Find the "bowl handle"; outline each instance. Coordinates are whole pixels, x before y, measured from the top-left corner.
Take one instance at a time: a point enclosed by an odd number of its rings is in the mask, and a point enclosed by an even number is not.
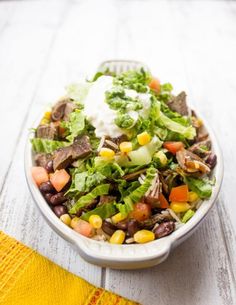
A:
[[[137,269],[149,267],[159,264],[165,260],[168,256],[170,251],[172,242],[170,238],[168,237],[145,244],[125,245],[113,245],[106,242],[100,242],[88,239],[82,236],[78,239],[74,240],[74,243],[79,253],[84,259],[90,263],[104,267],[107,267],[115,269]]]

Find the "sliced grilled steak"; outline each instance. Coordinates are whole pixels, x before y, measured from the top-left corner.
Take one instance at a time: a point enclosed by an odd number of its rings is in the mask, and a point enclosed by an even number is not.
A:
[[[177,112],[182,115],[185,116],[187,116],[189,114],[189,110],[187,106],[186,99],[187,94],[183,91],[178,95],[174,97],[169,101],[168,100],[167,104],[171,110]]]
[[[117,199],[116,198],[115,196],[103,195],[101,196],[100,197],[99,206],[105,204],[113,202]]]
[[[128,139],[127,135],[123,134],[123,135],[113,138],[112,137],[112,141],[118,145],[119,147],[120,143],[121,143],[125,141],[128,141]]]
[[[72,163],[72,147],[70,146],[62,148],[61,148],[54,152],[53,159],[53,167],[54,171],[57,170],[61,169],[66,168]]]
[[[210,169],[202,159],[197,155],[185,149],[180,149],[176,154],[176,158],[179,164],[182,169],[189,173],[199,173],[203,174],[211,172],[210,171]]]
[[[197,127],[197,131],[196,142],[198,142],[205,141],[208,137],[209,135],[204,125],[200,126],[198,129]]]
[[[188,150],[196,154],[202,158],[203,158],[207,156],[211,153],[210,148],[211,150],[211,142],[209,138],[205,140],[194,144],[190,147],[189,146]],[[207,149],[207,150],[205,149],[206,147]]]
[[[159,213],[154,215],[153,215],[148,219],[141,222],[139,222],[140,227],[146,229],[152,229],[155,224],[158,223],[162,223],[164,221],[171,220],[173,219],[170,213],[162,214],[163,213]]]
[[[72,145],[72,156],[73,160],[80,158],[86,157],[88,155],[92,152],[92,148],[90,144],[89,137],[85,135],[79,137],[77,137],[75,141]]]
[[[69,116],[71,113],[72,112],[77,108],[75,104],[71,102],[67,102],[66,106],[65,106],[63,119],[64,121],[68,121],[69,120]]]
[[[63,99],[57,102],[52,109],[52,111],[51,115],[52,121],[58,121],[62,119],[63,119],[65,113],[65,109],[68,102],[69,104],[70,100],[69,98],[64,98],[66,99]]]
[[[70,146],[61,148],[54,152],[53,159],[53,165],[54,171],[58,169],[66,168],[67,167],[75,160],[79,158],[82,158],[86,156],[91,153],[92,149],[89,140],[90,139],[86,136],[82,136],[77,138],[75,142],[71,145]]]
[[[35,163],[37,166],[45,167],[47,164],[52,158],[51,154],[42,153],[38,153],[40,154],[36,154],[34,157]]]
[[[140,174],[145,173],[147,169],[145,168],[137,171],[123,176],[122,178],[128,181],[130,180],[134,180],[138,178],[140,175]]]
[[[58,128],[56,127],[52,124],[48,124],[46,125],[39,125],[36,131],[36,137],[41,138],[47,139],[51,139],[52,140],[56,138],[58,134]]]

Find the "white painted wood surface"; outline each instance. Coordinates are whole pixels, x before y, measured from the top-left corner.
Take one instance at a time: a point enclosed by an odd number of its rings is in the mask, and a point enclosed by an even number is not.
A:
[[[235,237],[236,223],[235,191],[236,179],[235,151],[236,95],[236,1],[168,1],[142,0],[54,1],[0,1],[0,141],[1,145],[0,156],[0,229],[15,237],[70,271],[83,277],[91,282],[138,301],[144,305],[159,304],[180,305],[228,305],[235,304],[236,290],[236,241]],[[167,261],[155,268],[137,271],[116,271],[93,266],[83,261],[69,244],[57,236],[44,221],[32,201],[24,179],[23,158],[24,146],[27,132],[40,111],[62,94],[65,84],[93,71],[101,61],[110,58],[129,58],[144,61],[151,67],[153,72],[164,81],[172,82],[177,91],[183,89],[187,91],[191,101],[205,116],[213,126],[223,150],[225,163],[225,174],[223,186],[217,205],[194,235],[171,254]]]

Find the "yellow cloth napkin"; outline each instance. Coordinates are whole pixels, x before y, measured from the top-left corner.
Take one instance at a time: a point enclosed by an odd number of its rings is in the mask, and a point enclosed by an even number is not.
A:
[[[138,305],[138,303],[133,302],[100,288],[95,287],[84,280],[68,272],[24,245],[0,231],[0,305],[11,305],[104,305]]]

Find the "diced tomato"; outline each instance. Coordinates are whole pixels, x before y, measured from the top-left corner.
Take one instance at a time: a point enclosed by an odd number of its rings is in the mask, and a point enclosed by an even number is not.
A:
[[[69,181],[70,180],[70,176],[65,169],[60,169],[62,170],[56,170],[54,173],[50,174],[50,181],[54,187],[59,193],[63,188]]]
[[[151,215],[151,206],[148,204],[140,202],[134,204],[134,208],[132,212],[129,214],[130,218],[133,218],[139,221],[142,221],[148,219]]]
[[[46,182],[50,179],[49,178],[48,174],[45,168],[43,167],[35,166],[34,168],[33,166],[31,170],[32,176],[35,182],[38,186],[44,182]]]
[[[161,87],[159,79],[155,78],[152,78],[151,83],[150,81],[149,86],[150,88],[158,93],[160,93]]]
[[[163,147],[167,149],[167,150],[173,154],[176,154],[176,152],[182,149],[183,147],[184,149],[184,145],[183,143],[179,141],[180,142],[176,141],[178,142],[172,141],[174,142],[169,141],[171,142],[165,142],[163,145]]]
[[[161,192],[159,195],[160,206],[162,209],[169,208],[169,204],[167,200],[163,194]]]
[[[94,230],[91,224],[86,221],[85,221],[81,219],[77,222],[77,223],[74,228],[75,231],[87,237],[92,237],[94,234]]]
[[[170,201],[175,202],[186,202],[188,199],[188,186],[186,185],[180,185],[182,186],[174,187],[171,190],[171,192],[169,198]]]

